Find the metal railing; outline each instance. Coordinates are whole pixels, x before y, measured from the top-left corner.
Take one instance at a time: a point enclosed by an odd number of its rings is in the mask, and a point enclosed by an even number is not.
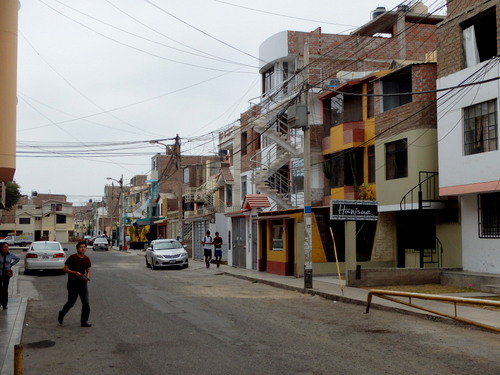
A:
[[[400,209],[405,210],[408,202],[412,210],[414,206],[415,200],[418,204],[417,209],[422,209],[425,207],[430,207],[430,202],[438,200],[439,196],[438,191],[438,179],[437,181],[438,172],[419,171],[419,183],[404,195],[400,202]],[[424,206],[424,202],[429,202],[429,206]]]
[[[377,296],[384,299],[407,306],[415,308],[455,320],[500,333],[500,328],[488,325],[458,316],[457,309],[457,304],[466,304],[482,306],[491,306],[500,308],[500,301],[493,301],[480,299],[446,296],[417,293],[375,289],[371,289],[368,294],[367,299],[366,313],[369,313],[370,306],[372,300],[372,296]],[[451,315],[421,306],[416,305],[412,303],[412,298],[417,299],[431,300],[441,302],[454,303],[454,315]],[[407,302],[390,297],[388,296],[408,297],[409,301]]]

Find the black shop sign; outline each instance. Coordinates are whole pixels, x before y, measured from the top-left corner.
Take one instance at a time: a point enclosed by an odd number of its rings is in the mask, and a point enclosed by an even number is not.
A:
[[[330,209],[330,220],[337,220],[352,221],[363,220],[376,221],[378,213],[377,210],[377,201],[342,200],[331,200]]]

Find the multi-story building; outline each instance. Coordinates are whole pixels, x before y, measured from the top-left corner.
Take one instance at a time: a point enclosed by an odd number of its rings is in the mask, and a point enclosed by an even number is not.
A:
[[[65,195],[55,194],[44,194],[34,193],[32,197],[23,196],[11,210],[11,215],[5,215],[0,226],[0,230],[4,234],[12,233],[21,234],[31,234],[35,240],[56,240],[60,242],[67,242],[73,239],[75,235],[74,229],[73,216],[74,216],[72,203],[68,202]],[[7,220],[10,216],[11,220]]]
[[[437,117],[438,121],[439,177],[439,195],[457,197],[460,205],[460,213],[463,270],[491,274],[500,274],[500,185],[499,181],[500,169],[500,152],[498,142],[498,116],[500,100],[500,83],[498,79],[500,68],[500,5],[498,1],[475,0],[448,1],[448,16],[438,27],[438,73],[437,88],[441,90],[438,97]]]
[[[323,34],[319,28],[311,32],[284,31],[272,36],[261,44],[259,55],[261,63],[262,91],[261,100],[248,118],[241,122],[241,127],[231,134],[239,148],[232,153],[248,151],[248,144],[258,137],[259,150],[252,150],[253,155],[248,159],[248,169],[242,158],[240,180],[235,180],[235,184],[245,185],[248,191],[266,195],[269,199],[271,208],[261,208],[275,213],[260,213],[258,226],[253,224],[230,226],[227,235],[230,239],[243,238],[245,249],[259,248],[257,255],[247,251],[248,260],[245,264],[248,269],[258,263],[261,270],[298,276],[303,274],[303,236],[304,178],[310,183],[310,199],[314,216],[313,223],[313,246],[312,255],[315,272],[334,272],[332,260],[333,246],[328,230],[328,211],[321,207],[332,197],[325,194],[325,182],[322,137],[331,137],[329,126],[324,135],[322,101],[318,94],[332,86],[342,83],[350,76],[360,77],[370,73],[389,69],[395,60],[406,62],[424,62],[426,54],[436,49],[436,24],[444,18],[429,14],[427,8],[418,2],[411,7],[403,6],[394,11],[377,12],[372,20],[349,35]],[[305,177],[304,158],[305,145],[309,150],[311,165],[309,173]],[[303,126],[309,126],[311,137],[311,144],[304,145]],[[253,137],[250,128],[259,135]],[[260,262],[251,262],[257,257]],[[253,242],[258,242],[259,246],[253,246]],[[237,223],[235,218],[229,222]],[[357,128],[352,133],[357,135]]]

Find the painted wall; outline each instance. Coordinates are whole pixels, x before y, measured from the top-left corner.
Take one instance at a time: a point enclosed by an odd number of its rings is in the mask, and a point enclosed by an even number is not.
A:
[[[379,204],[379,212],[400,210],[400,202],[404,195],[419,183],[419,171],[437,171],[437,160],[436,129],[418,129],[400,133],[388,138],[382,138],[377,140],[375,147],[376,180],[377,188],[377,200]],[[407,138],[408,146],[408,177],[389,180],[386,179],[385,156],[385,143]]]
[[[440,195],[454,195],[484,191],[498,190],[498,177],[500,173],[500,150],[464,156],[463,147],[463,120],[462,109],[468,106],[497,98],[497,122],[500,109],[500,81],[486,83],[470,88],[455,91],[455,95],[445,95],[446,91],[439,94],[441,103],[447,104],[438,106],[438,132],[439,146]],[[450,87],[458,84],[488,63],[487,62],[468,68],[437,80],[438,88]],[[498,61],[493,69],[485,70],[480,79],[485,80],[498,77]]]
[[[477,194],[466,195],[461,197],[462,242],[463,246],[463,267],[464,271],[500,274],[500,239],[479,238],[478,231],[478,219]]]

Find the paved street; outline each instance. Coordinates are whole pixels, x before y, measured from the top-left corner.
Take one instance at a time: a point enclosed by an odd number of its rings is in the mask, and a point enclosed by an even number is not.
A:
[[[376,314],[363,314],[365,307],[337,302],[225,276],[213,268],[206,270],[202,262],[191,262],[189,269],[153,271],[145,267],[144,257],[133,254],[115,252],[87,251],[93,262],[93,272],[90,290],[92,329],[79,327],[80,302],[67,316],[61,327],[55,319],[66,298],[65,275],[20,276],[19,285],[21,294],[30,297],[23,339],[25,350],[24,374],[170,374],[336,374],[500,374],[498,335],[466,327],[435,322],[417,317],[378,310]]]

